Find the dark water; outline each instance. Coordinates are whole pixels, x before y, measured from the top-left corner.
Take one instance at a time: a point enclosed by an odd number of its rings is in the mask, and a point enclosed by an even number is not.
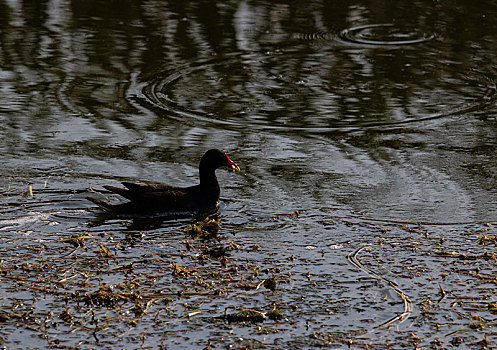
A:
[[[26,1],[0,0],[0,280],[0,344],[6,348],[61,347],[105,348],[120,347],[234,347],[305,348],[310,346],[351,347],[469,347],[496,346],[494,311],[495,233],[492,223],[497,221],[497,105],[497,5],[492,1],[223,1]],[[217,171],[222,188],[220,246],[236,243],[227,266],[216,260],[199,265],[197,252],[185,250],[184,222],[134,222],[116,219],[102,220],[85,195],[122,180],[161,182],[185,186],[196,182],[198,158],[209,148],[222,148],[243,168],[240,174]],[[134,303],[123,303],[118,310],[97,306],[72,306],[69,295],[79,288],[94,292],[104,285],[131,287],[131,277],[117,272],[118,266],[133,263],[137,268],[135,278],[151,303],[145,314],[128,318]],[[278,282],[277,290],[229,288],[219,295],[176,295],[179,290],[196,289],[170,276],[172,263],[198,269],[185,280],[201,279],[215,284],[215,275],[228,273],[238,282],[252,276],[254,284],[274,276]],[[256,324],[229,323],[219,319],[227,310],[253,309],[268,312],[277,304],[284,318]],[[87,245],[75,251],[65,238],[90,233]],[[150,296],[159,291],[171,293],[168,311],[162,312],[163,298]],[[73,276],[68,284],[48,282],[59,276]],[[102,246],[112,247],[112,260],[102,254]],[[79,322],[64,322],[64,309]],[[346,258],[355,252],[360,265],[356,266]],[[41,290],[40,284],[53,286],[52,294]],[[81,320],[100,319],[88,326]]]

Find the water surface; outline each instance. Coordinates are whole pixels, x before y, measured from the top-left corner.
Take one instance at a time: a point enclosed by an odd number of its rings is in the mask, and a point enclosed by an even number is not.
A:
[[[174,1],[112,2],[55,0],[34,2],[0,1],[0,269],[0,343],[8,348],[57,346],[90,348],[120,346],[167,347],[246,346],[278,348],[317,346],[386,346],[478,347],[495,344],[494,290],[496,199],[496,89],[497,7],[492,1],[404,2],[319,1],[303,2],[232,1],[191,3]],[[102,218],[85,195],[107,195],[101,185],[140,180],[186,186],[196,182],[198,160],[208,148],[222,148],[243,168],[240,174],[217,171],[222,188],[220,236],[206,241],[183,233],[189,221],[136,221]],[[268,312],[276,307],[282,319],[228,323],[222,316],[248,308]],[[75,291],[94,296],[108,287],[136,295],[112,305],[91,304]],[[273,278],[278,282],[275,290],[249,287]],[[78,235],[86,244],[74,247],[67,238]],[[176,266],[192,269],[184,275]]]

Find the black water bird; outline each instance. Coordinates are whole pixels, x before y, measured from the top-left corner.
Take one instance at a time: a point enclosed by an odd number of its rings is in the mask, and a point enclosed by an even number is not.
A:
[[[202,156],[199,166],[199,172],[200,184],[189,187],[177,187],[160,184],[155,184],[122,182],[123,188],[112,186],[103,186],[108,190],[120,195],[130,201],[120,204],[114,204],[98,199],[91,197],[86,198],[107,211],[120,216],[162,216],[187,215],[191,214],[196,215],[217,209],[220,193],[220,187],[215,173],[216,169],[225,166],[230,168],[235,172],[240,170],[237,164],[232,161],[225,152],[217,149],[211,149]]]

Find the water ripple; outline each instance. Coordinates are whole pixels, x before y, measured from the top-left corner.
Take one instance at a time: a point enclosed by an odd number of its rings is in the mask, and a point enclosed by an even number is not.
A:
[[[479,88],[473,92],[473,96],[461,100],[459,96],[465,82],[464,77],[452,83],[453,87],[444,91],[445,97],[436,97],[431,89],[436,82],[426,81],[414,82],[420,86],[412,90],[409,84],[393,86],[391,95],[399,90],[411,89],[412,96],[406,101],[390,96],[384,98],[385,110],[379,111],[370,100],[386,91],[369,86],[365,76],[363,81],[349,81],[332,83],[327,76],[331,59],[322,53],[314,53],[312,57],[294,52],[281,52],[264,55],[238,53],[212,59],[195,61],[172,70],[159,71],[130,89],[133,95],[127,97],[154,111],[161,117],[184,123],[201,123],[206,127],[213,126],[234,130],[248,129],[281,132],[316,134],[372,130],[390,130],[412,124],[431,121],[480,111],[495,100],[495,87]],[[430,40],[432,36],[421,39],[393,41],[397,44]],[[440,107],[439,99],[454,101],[456,105]],[[295,66],[300,66],[301,73],[295,73]],[[345,83],[349,86],[336,86]]]
[[[385,24],[372,24],[353,27],[343,30],[340,34],[340,38],[345,41],[358,44],[382,46],[398,46],[411,45],[425,43],[435,38],[435,34],[425,33],[414,29],[410,30],[402,29],[391,23]]]

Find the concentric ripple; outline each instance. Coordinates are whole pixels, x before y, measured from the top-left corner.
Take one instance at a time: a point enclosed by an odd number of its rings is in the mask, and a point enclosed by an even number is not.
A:
[[[196,125],[211,126],[234,130],[243,129],[314,133],[346,132],[370,129],[388,129],[403,127],[407,124],[431,121],[481,110],[488,102],[488,98],[481,98],[487,92],[479,88],[462,100],[458,89],[468,85],[464,77],[454,81],[452,86],[434,94],[433,87],[439,85],[437,81],[422,80],[415,82],[410,81],[406,73],[406,81],[382,88],[373,85],[368,73],[361,73],[365,68],[350,61],[350,57],[331,57],[326,51],[307,54],[296,52],[270,52],[265,54],[253,53],[238,53],[212,59],[195,61],[172,70],[155,73],[144,81],[134,83],[129,97],[152,109],[158,116]],[[347,70],[357,69],[360,80],[351,80],[337,72],[336,79],[334,71],[341,69],[343,65],[348,65]],[[412,95],[408,101],[395,97],[399,90],[409,91]],[[430,40],[430,37],[392,42],[405,44]],[[424,67],[413,67],[411,75],[425,74]],[[440,99],[453,104],[448,108],[440,108]],[[357,27],[355,33],[361,32]]]
[[[343,30],[340,34],[340,37],[345,41],[359,44],[385,46],[410,45],[424,43],[434,39],[435,35],[419,31],[415,29],[407,30],[390,23],[385,24],[372,24],[354,27]]]

